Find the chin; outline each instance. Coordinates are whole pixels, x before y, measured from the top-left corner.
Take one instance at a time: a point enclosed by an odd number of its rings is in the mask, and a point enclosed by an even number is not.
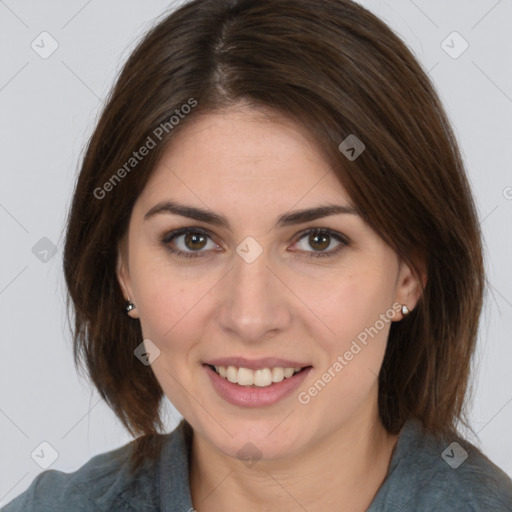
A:
[[[203,433],[216,448],[229,456],[242,460],[256,461],[260,459],[265,460],[274,460],[287,458],[297,452],[304,441],[305,432],[297,427],[289,426],[285,429],[281,422],[285,415],[280,419],[268,419],[256,421],[254,419],[240,420],[231,422],[227,421],[221,422],[227,431],[231,433],[232,437],[223,430],[209,433],[207,428]]]

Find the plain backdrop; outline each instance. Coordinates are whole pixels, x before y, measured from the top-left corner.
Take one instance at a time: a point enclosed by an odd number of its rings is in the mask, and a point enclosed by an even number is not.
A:
[[[1,328],[0,393],[0,507],[25,490],[42,468],[34,454],[44,451],[52,469],[75,471],[94,455],[126,444],[131,438],[88,382],[75,372],[64,304],[65,290],[61,267],[64,223],[83,148],[92,131],[105,97],[134,44],[159,16],[177,4],[162,0],[147,2],[129,0],[56,0],[50,1],[0,0],[0,308]],[[512,70],[509,59],[512,48],[512,1],[496,0],[377,0],[360,2],[386,21],[412,50],[433,81],[452,122],[462,150],[476,200],[485,243],[485,258],[489,284],[480,329],[473,383],[471,422],[478,435],[469,440],[512,476],[512,444],[510,440],[512,421],[512,265],[511,221],[512,217]],[[169,403],[165,410],[169,431],[178,423],[180,416]],[[52,55],[44,55],[58,45]]]

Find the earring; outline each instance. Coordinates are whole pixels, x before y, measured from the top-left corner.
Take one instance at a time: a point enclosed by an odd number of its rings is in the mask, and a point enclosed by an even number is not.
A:
[[[406,305],[402,305],[401,308],[401,312],[404,317],[408,315],[411,312],[408,309]]]
[[[128,313],[134,309],[136,308],[135,304],[129,300],[128,300],[125,305],[125,309],[126,313]]]

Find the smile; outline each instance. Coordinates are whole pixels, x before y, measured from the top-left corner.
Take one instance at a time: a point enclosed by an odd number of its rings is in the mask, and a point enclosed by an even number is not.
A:
[[[267,366],[263,367],[253,361],[245,364],[248,366],[253,364],[253,368],[248,368],[244,366],[225,365],[206,363],[202,365],[208,377],[213,389],[220,398],[233,405],[241,407],[264,407],[276,404],[287,397],[292,396],[293,392],[301,385],[313,369],[312,365],[306,366],[276,366],[279,360],[268,359],[266,362]]]
[[[291,377],[304,369],[301,367],[284,367],[264,368],[253,370],[248,368],[231,366],[217,366],[209,365],[218,375],[232,383],[242,386],[248,386],[267,387],[280,382]]]

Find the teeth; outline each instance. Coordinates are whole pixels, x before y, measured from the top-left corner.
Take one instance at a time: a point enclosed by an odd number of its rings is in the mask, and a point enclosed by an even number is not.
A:
[[[272,381],[276,383],[279,382],[281,382],[284,378],[284,370],[282,367],[272,368]]]
[[[265,368],[263,369],[259,369],[252,372],[254,375],[254,385],[261,387],[265,387],[270,385],[273,382],[271,369]],[[243,371],[241,368],[239,372]]]
[[[253,385],[254,381],[254,371],[251,370],[246,368],[241,368],[238,370],[238,374],[237,378],[238,384],[245,386]]]
[[[230,365],[227,369],[226,376],[227,380],[233,383],[237,383],[238,371],[235,367],[231,366]]]
[[[284,379],[289,378],[302,369],[301,367],[289,368],[277,367],[254,370],[243,367],[239,368],[232,366],[225,367],[223,366],[215,366],[215,370],[221,377],[226,378],[229,382],[236,383],[242,386],[249,386],[254,385],[260,387],[267,387],[274,383],[280,382]]]
[[[284,377],[287,378],[291,377],[294,373],[295,372],[294,368],[284,368]]]

